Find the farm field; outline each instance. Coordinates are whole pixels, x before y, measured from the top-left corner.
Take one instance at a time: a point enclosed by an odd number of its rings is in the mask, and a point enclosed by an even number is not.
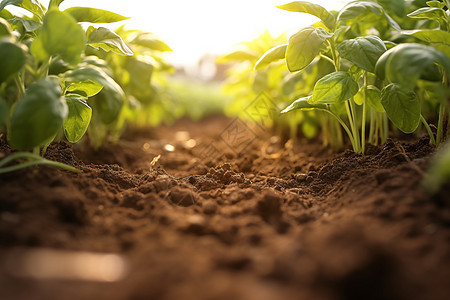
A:
[[[160,128],[152,137],[142,132],[111,147],[107,144],[97,152],[71,146],[63,142],[48,150],[48,157],[76,166],[84,172],[80,175],[45,167],[29,172],[23,171],[1,177],[2,197],[1,255],[3,268],[0,280],[4,299],[49,299],[56,294],[65,299],[228,299],[232,297],[239,299],[386,299],[444,299],[450,294],[448,282],[450,265],[448,252],[449,232],[448,189],[432,199],[421,191],[420,181],[431,151],[426,139],[415,141],[392,141],[383,146],[374,147],[364,156],[347,151],[339,154],[331,154],[317,145],[270,143],[268,139],[257,139],[240,157],[229,151],[225,160],[212,160],[184,147],[183,142],[174,138],[177,132],[189,131],[189,139],[215,142],[219,133],[231,120],[221,117],[213,117],[198,123],[182,120],[171,127]],[[125,279],[114,283],[84,283],[9,277],[19,266],[8,264],[12,260],[19,260],[16,247],[115,253],[127,259],[128,268]],[[176,151],[166,152],[162,149],[166,143],[176,145]],[[162,155],[150,171],[148,166],[155,156]],[[171,177],[183,178],[192,174],[200,175],[180,180]],[[146,145],[161,145],[147,150]]]
[[[267,30],[252,40],[242,42],[231,52],[207,54],[198,62],[197,72],[169,61],[178,52],[155,33],[127,27],[127,16],[97,8],[70,6],[69,1],[2,0],[0,10],[0,299],[268,299],[395,299],[442,300],[450,298],[450,88],[450,1],[348,1],[336,12],[318,4],[297,0],[275,8],[288,14],[314,16],[314,23],[299,28],[296,33],[276,35]]]

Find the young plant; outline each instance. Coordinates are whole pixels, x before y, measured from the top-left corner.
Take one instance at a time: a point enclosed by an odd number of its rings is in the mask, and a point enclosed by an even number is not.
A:
[[[51,0],[47,9],[36,0],[2,0],[0,4],[0,66],[0,129],[6,125],[8,141],[12,147],[18,150],[34,150],[34,155],[19,153],[12,155],[14,159],[31,159],[20,166],[43,163],[48,164],[48,160],[36,158],[38,154],[44,153],[48,145],[63,132],[70,142],[77,142],[85,133],[90,123],[92,111],[87,98],[97,95],[102,89],[106,92],[108,84],[115,81],[107,75],[93,72],[77,77],[69,77],[66,71],[81,72],[80,64],[84,59],[85,47],[94,47],[117,52],[123,55],[133,55],[120,37],[108,29],[91,27],[85,32],[79,22],[102,23],[115,22],[128,19],[120,15],[104,10],[82,7],[74,7],[61,11],[58,7],[64,0]],[[32,17],[14,15],[6,9],[8,5],[18,6],[32,13]],[[7,156],[0,164],[4,165],[13,159]],[[108,109],[112,100],[108,99],[102,109]],[[113,92],[123,97],[123,93],[120,87]]]
[[[416,98],[423,94],[422,92],[431,93],[438,101],[438,119],[436,136],[432,131],[426,119],[420,112],[420,108],[418,104],[414,114],[414,119],[420,118],[429,133],[432,144],[438,145],[444,140],[445,125],[445,121],[448,117],[450,112],[448,99],[449,94],[448,85],[448,81],[450,69],[450,18],[448,12],[450,2],[446,0],[444,1],[430,1],[426,2],[427,6],[418,9],[408,14],[410,18],[428,21],[436,26],[431,29],[427,27],[405,33],[415,38],[418,43],[429,45],[428,47],[420,44],[414,44],[402,45],[391,49],[380,63],[380,75],[408,90],[412,93],[415,88],[419,88]],[[429,83],[423,87],[422,81],[426,81]]]
[[[374,114],[367,116],[367,111],[382,111],[378,95],[379,91],[375,86],[375,66],[378,59],[387,49],[384,42],[376,35],[349,37],[354,36],[357,31],[366,31],[370,29],[379,27],[378,32],[386,32],[400,29],[399,25],[389,16],[378,3],[366,1],[352,1],[335,14],[318,5],[304,1],[295,1],[278,7],[285,10],[295,12],[308,13],[319,18],[320,22],[302,29],[292,36],[287,44],[270,50],[264,54],[256,64],[255,69],[263,67],[276,60],[285,59],[288,69],[292,72],[301,72],[313,62],[318,57],[331,63],[334,67],[334,71],[321,78],[315,85],[310,95],[296,100],[281,113],[285,113],[295,110],[317,110],[324,111],[337,120],[347,133],[355,152],[364,152],[366,141],[366,122],[370,118],[371,127],[375,127]],[[385,122],[378,118],[380,129]],[[346,116],[348,124],[343,120],[342,115]],[[383,136],[387,129],[382,129]],[[356,104],[363,106],[361,110]]]

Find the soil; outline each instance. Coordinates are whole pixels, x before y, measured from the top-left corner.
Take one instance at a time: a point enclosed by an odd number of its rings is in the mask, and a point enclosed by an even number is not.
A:
[[[316,143],[286,141],[263,130],[223,117],[213,117],[198,123],[182,120],[172,126],[149,130],[129,130],[120,142],[94,150],[87,145],[74,146],[64,142],[50,146],[45,157],[73,165],[84,172],[77,174],[43,166],[0,175],[0,299],[361,299],[450,299],[450,188],[432,197],[422,191],[421,182],[433,151],[426,139],[403,141],[391,140],[385,145],[369,148],[365,156],[350,152],[334,153]],[[112,254],[104,267],[95,259],[76,260],[83,253]],[[62,267],[63,273],[44,276],[53,269],[72,263],[83,268]],[[103,275],[97,277],[88,272],[89,262]],[[3,140],[0,146],[1,156],[11,152]],[[114,266],[123,271],[112,277],[104,270],[114,270]],[[29,255],[40,251],[51,253],[46,257]],[[35,270],[26,269],[30,262]]]

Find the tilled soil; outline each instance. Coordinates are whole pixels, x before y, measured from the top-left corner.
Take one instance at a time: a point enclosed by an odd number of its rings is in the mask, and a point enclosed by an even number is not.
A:
[[[422,192],[421,183],[433,150],[426,139],[415,141],[389,141],[386,145],[369,148],[365,156],[350,151],[334,154],[320,145],[281,139],[268,133],[223,117],[216,117],[197,123],[183,120],[170,127],[150,130],[131,130],[119,144],[109,144],[96,151],[86,145],[76,146],[63,142],[51,146],[46,154],[48,158],[67,163],[84,171],[78,174],[42,166],[0,176],[0,299],[364,299],[450,299],[450,189],[432,197]],[[65,276],[41,277],[50,267],[67,263],[57,257],[61,253],[72,253],[65,260],[85,252],[112,254],[127,268],[116,278],[106,276],[80,279],[72,268],[67,268]],[[37,272],[26,271],[32,253],[51,250],[53,254],[45,259],[35,257]],[[6,155],[11,151],[3,141],[0,145],[0,155]],[[247,136],[234,137],[232,131],[241,132],[246,128]]]

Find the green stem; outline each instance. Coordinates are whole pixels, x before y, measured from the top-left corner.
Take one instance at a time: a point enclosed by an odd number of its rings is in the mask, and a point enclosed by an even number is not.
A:
[[[443,138],[444,120],[446,111],[446,107],[445,104],[441,103],[440,105],[439,114],[438,126],[436,140],[436,146],[438,146],[441,142]]]
[[[363,102],[363,112],[361,130],[361,145],[363,155],[365,153],[366,135],[366,113],[367,93],[367,73],[368,72],[364,71],[364,79]]]
[[[354,120],[351,109],[350,104],[350,100],[349,100],[345,102],[345,103],[347,114],[347,115],[350,125],[352,131],[353,141],[353,146],[354,152],[360,152],[359,141],[358,142],[359,136],[356,131]]]
[[[22,97],[25,93],[25,88],[24,83],[21,76],[20,75],[20,74],[16,76],[15,80],[17,87],[19,91],[20,97]]]
[[[325,110],[322,110],[328,113],[334,117],[340,124],[343,127],[350,139],[352,144],[352,146],[355,152],[356,152],[355,150],[356,146],[354,137],[352,133],[348,127],[342,119],[337,115],[330,110],[323,109]]]
[[[370,118],[369,139],[369,143],[376,145],[376,143],[374,141],[374,133],[375,119],[373,110],[371,107],[370,114]]]
[[[431,144],[435,146],[437,145],[437,142],[431,129],[428,123],[422,114],[421,115],[421,120],[427,131],[429,135]]]
[[[330,46],[331,50],[332,57],[333,59],[333,63],[335,67],[336,72],[339,72],[340,70],[340,59],[336,49],[335,43],[333,39],[329,39],[328,42]]]
[[[380,113],[380,117],[382,122],[381,139],[382,144],[386,143],[389,135],[389,125],[388,118],[386,113]]]
[[[42,157],[41,156],[26,152],[18,152],[12,154],[0,161],[0,174],[1,174],[18,170],[32,166],[37,165],[47,165],[52,166],[69,171],[77,173],[82,172],[74,167],[73,167],[66,164],[49,160]],[[30,161],[12,166],[8,167],[2,167],[13,161],[19,159],[30,159]]]
[[[38,79],[44,78],[48,76],[49,68],[51,62],[51,58],[47,59],[49,60],[44,61],[40,67],[38,72],[37,72],[39,77]]]
[[[320,57],[326,60],[335,66],[335,61],[327,56],[322,54],[321,53]]]

